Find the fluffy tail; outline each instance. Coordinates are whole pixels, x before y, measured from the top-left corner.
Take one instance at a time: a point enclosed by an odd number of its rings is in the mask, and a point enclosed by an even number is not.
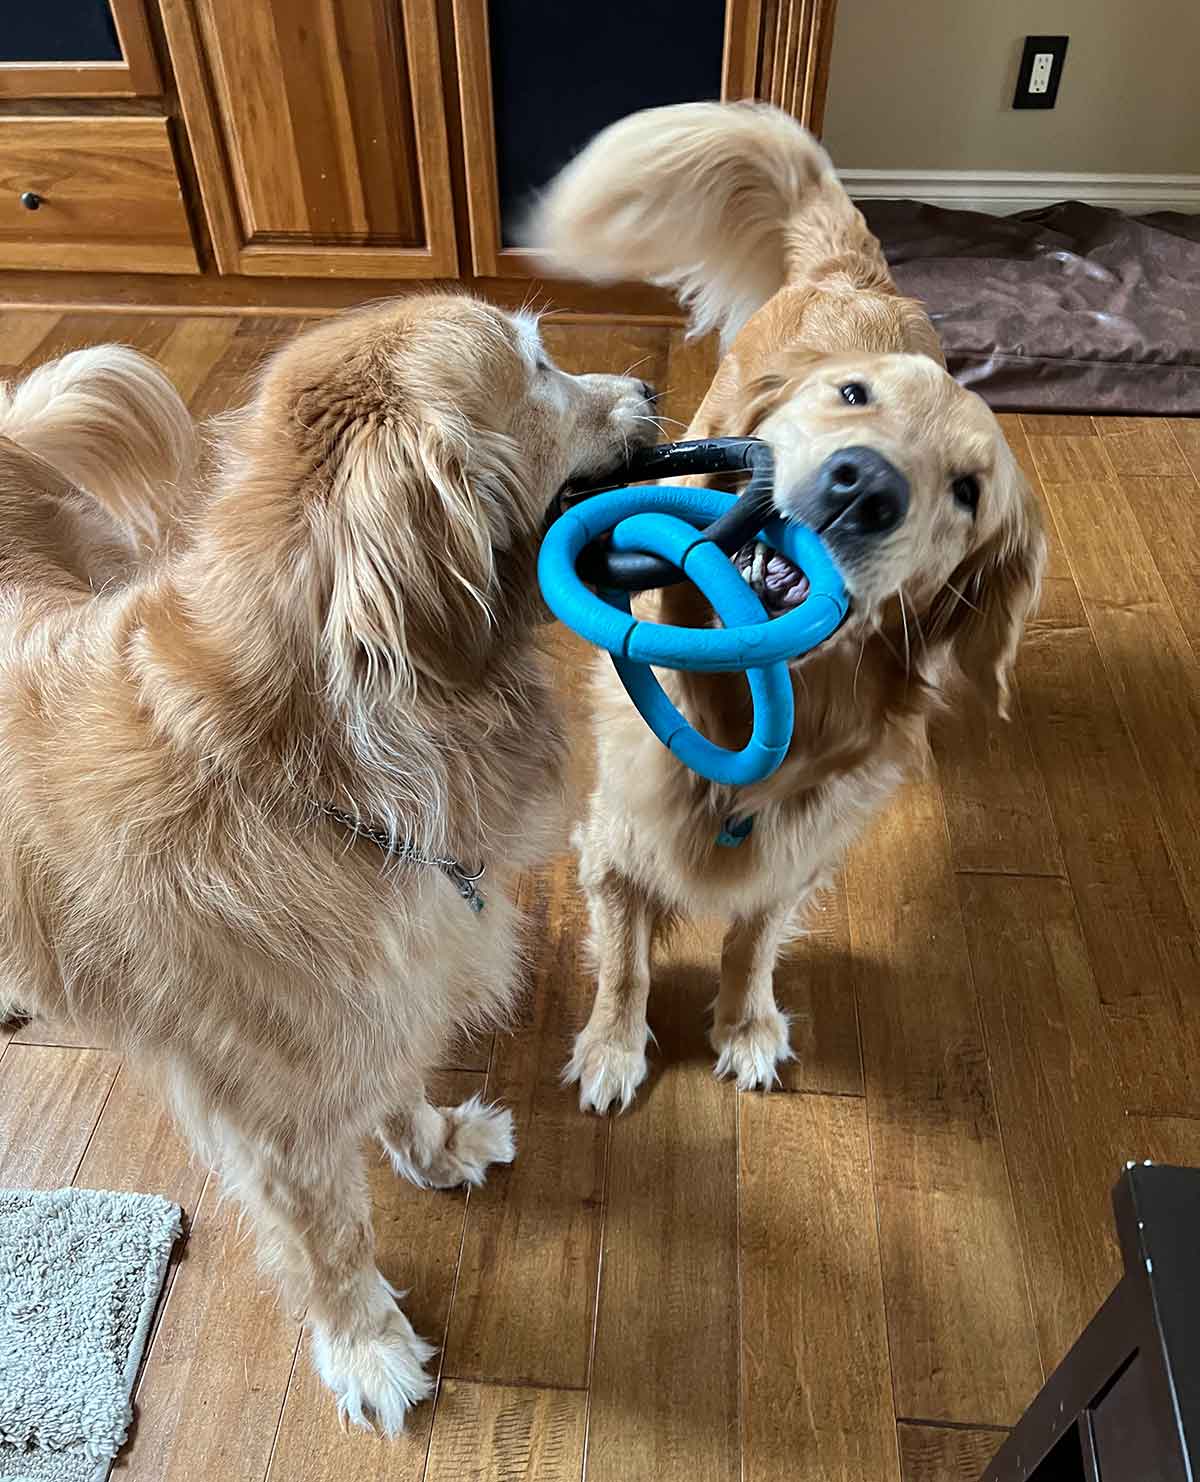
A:
[[[180,493],[195,464],[198,442],[194,421],[172,383],[156,364],[132,349],[116,345],[103,345],[71,352],[36,369],[19,384],[0,383],[0,434],[40,457],[98,502],[130,532],[140,550],[147,554],[160,545],[174,521]]]
[[[861,286],[882,286],[890,281],[879,247],[840,184],[827,153],[794,118],[768,105],[695,103],[646,110],[627,117],[598,135],[549,187],[536,211],[528,234],[555,272],[602,281],[647,281],[674,288],[689,311],[695,334],[719,328],[726,343],[785,282],[810,279],[825,262],[867,256],[870,270]]]

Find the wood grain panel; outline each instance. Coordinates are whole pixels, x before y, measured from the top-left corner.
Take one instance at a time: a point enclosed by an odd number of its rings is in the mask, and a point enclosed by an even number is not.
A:
[[[1005,1439],[1008,1432],[997,1429],[947,1428],[902,1423],[897,1426],[903,1482],[978,1482],[989,1462]]]
[[[453,275],[457,268],[438,25],[434,0],[288,0],[246,6],[238,0],[165,0],[164,21],[177,67],[181,99],[196,150],[196,164],[221,271],[269,275],[324,275],[369,278]]]
[[[179,319],[155,356],[184,400],[190,404],[201,387],[229,349],[237,332],[239,321],[235,316],[207,316]]]
[[[73,350],[100,343],[121,343],[153,357],[162,347],[179,321],[171,315],[128,313],[106,315],[101,319],[87,312],[61,314],[55,325],[39,342],[22,367],[23,373]]]
[[[1123,490],[1112,485],[1079,484],[1052,488],[1049,495],[1069,544],[1078,587],[1119,707],[1158,802],[1158,816],[1195,923],[1200,926],[1200,789],[1196,784],[1200,742],[1200,666],[1186,638]],[[1185,499],[1197,493],[1189,479]]]
[[[697,339],[690,339],[684,330],[670,330],[666,384],[662,387],[659,409],[665,420],[664,440],[674,440],[684,437],[713,379],[720,357],[716,336],[710,335]]]
[[[586,1397],[578,1392],[528,1388],[508,1388],[449,1380],[441,1388],[424,1482],[511,1482],[527,1478],[543,1482],[576,1482],[582,1473],[586,1417]]]
[[[1064,868],[1056,833],[1047,821],[1048,807],[1044,784],[1031,748],[1019,700],[1013,698],[1007,722],[977,702],[967,701],[952,718],[939,722],[934,732],[934,750],[956,870],[1032,874],[1061,874]]]
[[[199,268],[171,148],[166,119],[146,117],[10,116],[0,117],[0,266],[8,268],[73,269],[159,273],[199,273]],[[18,198],[31,191],[43,199],[38,210],[25,210]]]
[[[1167,420],[1158,418],[1126,417],[1096,417],[1095,423],[1109,461],[1118,475],[1144,476],[1148,475],[1169,476],[1188,475],[1189,466]]]
[[[161,84],[142,0],[107,0],[120,43],[121,61],[42,62],[37,60],[0,63],[0,98],[117,97],[150,96],[161,92]]]
[[[1186,1167],[1200,1167],[1200,1120],[1194,1118],[1154,1117],[1136,1115],[1129,1118],[1129,1131],[1127,1137],[1127,1158],[1149,1158],[1157,1162]]]
[[[899,1473],[865,1107],[851,1097],[749,1095],[740,1098],[740,1288],[741,1292],[743,1475],[747,1482],[763,1482],[791,1474],[809,1479],[898,1479]]]
[[[1134,515],[1180,624],[1196,651],[1200,638],[1200,491],[1193,480],[1152,478],[1122,478],[1119,485]]]
[[[1009,445],[1041,509],[1047,541],[1047,557],[1046,576],[1050,578],[1069,577],[1071,572],[1065,549],[1045,493],[1024,425],[1028,422],[1042,420],[1019,417],[1016,413],[998,414],[997,418]],[[1088,419],[1072,418],[1066,421],[1086,424]]]
[[[63,1021],[52,1021],[34,1017],[14,1034],[15,1042],[57,1047],[108,1049],[112,1048],[111,1043],[106,1043],[97,1031],[79,1027]]]
[[[810,906],[803,919],[801,939],[782,952],[775,971],[776,1002],[789,1019],[789,1036],[794,1058],[778,1066],[779,1083],[784,1090],[821,1092],[855,1096],[863,1095],[863,1077],[855,994],[856,971],[851,946],[845,881],[840,877]],[[714,960],[719,962],[719,942]]]
[[[340,1424],[333,1399],[318,1378],[308,1353],[302,1352],[292,1373],[266,1482],[397,1482],[421,1482],[435,1407],[429,1402],[413,1412],[402,1435],[392,1440]],[[467,1191],[421,1190],[399,1176],[371,1150],[368,1156],[378,1267],[393,1284],[408,1291],[402,1306],[418,1333],[440,1347],[445,1335],[467,1204]],[[482,1075],[440,1074],[429,1090],[436,1103],[456,1105],[483,1089]]]
[[[144,1368],[136,1396],[137,1424],[116,1473],[127,1482],[188,1482],[197,1477],[221,1478],[223,1482],[263,1482],[300,1335],[297,1320],[285,1314],[272,1281],[257,1269],[253,1241],[240,1226],[235,1202],[220,1203],[216,1179],[207,1184],[190,1228],[184,1252]]]
[[[1039,414],[1021,413],[1018,419],[1024,431],[1029,435],[1053,437],[1096,436],[1096,419],[1089,416],[1070,414]]]
[[[959,888],[1016,1205],[1023,1237],[1030,1292],[1043,1366],[1048,1374],[1067,1352],[1122,1273],[1109,1211],[1109,1193],[1127,1153],[1121,1097],[1100,1003],[1069,886],[1061,881],[965,876]]]
[[[531,881],[525,896],[530,941],[539,945],[525,1020],[514,1035],[497,1035],[487,1094],[512,1109],[516,1123],[518,1157],[511,1167],[491,1171],[486,1185],[471,1197],[444,1371],[452,1377],[565,1388],[587,1384],[600,1237],[607,1121],[579,1114],[576,1091],[560,1084],[579,1012],[591,990],[581,958],[585,916],[571,860],[561,859],[547,875]]]
[[[71,1184],[117,1074],[119,1058],[103,1051],[66,1049],[9,1043],[0,1063],[0,1185],[52,1189]]]
[[[1028,440],[1030,451],[1041,480],[1045,486],[1063,482],[1093,481],[1109,479],[1113,476],[1112,467],[1105,455],[1104,441],[1096,436],[1062,435],[1045,436],[1029,433]]]
[[[711,1076],[712,1055],[705,1036],[705,1009],[711,995],[713,965],[690,931],[683,931],[655,975],[649,1014],[660,1052],[632,1110],[613,1121],[601,1288],[591,1389],[588,1461],[589,1482],[627,1482],[631,1478],[653,1477],[658,1482],[736,1482],[739,1477],[736,1218],[736,1091]]]
[[[73,1180],[75,1186],[120,1191],[155,1193],[180,1205],[188,1216],[193,1215],[208,1173],[176,1126],[166,1108],[160,1089],[150,1085],[126,1065],[121,1067]]]
[[[621,323],[570,325],[543,322],[541,329],[544,344],[551,356],[561,368],[572,375],[597,372],[632,375],[649,382],[661,389],[667,383],[669,336],[665,328]]]
[[[1169,423],[1171,432],[1182,453],[1193,476],[1200,480],[1200,419],[1193,420],[1173,419]]]
[[[1018,688],[1033,748],[1042,774],[1107,1021],[1127,1106],[1159,1111],[1189,1110],[1200,1103],[1200,1082],[1194,1069],[1194,988],[1200,974],[1192,928],[1166,846],[1157,828],[1153,796],[1129,739],[1073,584],[1047,583],[1043,614],[1028,632],[1018,664]]]
[[[59,322],[61,315],[55,311],[33,312],[18,312],[6,312],[0,319],[0,365],[13,368],[19,367],[21,363],[34,355],[42,341],[49,335]],[[6,375],[13,374],[11,369]]]
[[[898,1414],[935,1420],[1008,1424],[1019,1416],[1042,1381],[1019,1241],[954,883],[941,801],[931,782],[910,786],[851,857],[847,872],[852,941],[859,961],[859,1008],[895,1396]]]

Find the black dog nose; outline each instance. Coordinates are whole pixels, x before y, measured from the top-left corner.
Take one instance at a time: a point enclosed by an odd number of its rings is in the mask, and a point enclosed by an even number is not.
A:
[[[882,455],[867,447],[852,447],[839,451],[826,460],[817,473],[817,490],[822,508],[822,529],[836,524],[839,530],[864,536],[881,536],[898,527],[904,520],[909,504],[909,484],[904,475]]]

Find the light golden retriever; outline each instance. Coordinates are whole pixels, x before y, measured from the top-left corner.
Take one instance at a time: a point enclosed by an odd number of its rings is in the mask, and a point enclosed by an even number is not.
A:
[[[109,346],[70,355],[0,393],[0,968],[6,1009],[77,1020],[163,1075],[186,1128],[248,1209],[292,1303],[307,1307],[318,1367],[344,1413],[394,1432],[432,1386],[423,1366],[430,1355],[375,1265],[361,1139],[378,1136],[399,1173],[425,1186],[473,1183],[514,1152],[510,1114],[474,1100],[454,1109],[429,1105],[423,1085],[457,1025],[501,1015],[513,991],[518,925],[511,890],[516,872],[543,856],[557,815],[564,736],[534,650],[536,550],[545,507],[568,479],[601,471],[654,434],[643,383],[613,376],[568,377],[546,359],[535,323],[460,296],[409,299],[331,320],[295,339],[268,364],[247,407],[219,428],[219,470],[187,500],[196,436],[184,405],[158,369],[131,351]]]
[[[790,117],[763,105],[695,104],[656,109],[629,117],[600,135],[553,184],[538,211],[532,234],[558,270],[609,280],[640,278],[676,287],[691,310],[696,331],[719,329],[727,351],[687,436],[761,436],[775,449],[777,510],[821,529],[851,593],[851,616],[837,634],[793,665],[797,728],[785,763],[768,781],[739,791],[708,784],[686,770],[654,739],[630,705],[606,661],[598,666],[598,779],[579,843],[600,972],[596,1002],[567,1069],[586,1108],[626,1107],[645,1075],[651,952],[656,930],[678,912],[729,918],[711,1036],[718,1071],[745,1088],[770,1085],[789,1050],[787,1022],[773,1000],[773,969],[779,945],[865,824],[924,753],[926,718],[963,675],[1003,710],[1010,664],[1039,587],[1045,552],[1037,508],[990,410],[947,375],[934,329],[919,303],[898,296],[881,251],[817,143]],[[725,746],[741,746],[749,733],[746,683],[730,675],[673,675],[673,699],[703,732]],[[774,613],[803,600],[804,582],[788,562],[751,547],[738,558]],[[680,585],[648,599],[649,616],[693,626],[712,619],[694,589]],[[729,825],[733,835],[751,830],[736,848],[717,843]]]

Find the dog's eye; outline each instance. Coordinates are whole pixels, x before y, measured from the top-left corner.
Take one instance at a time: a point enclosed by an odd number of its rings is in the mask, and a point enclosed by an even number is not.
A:
[[[977,508],[980,495],[979,480],[974,476],[963,476],[953,480],[952,491],[955,501],[974,515]]]
[[[870,399],[867,389],[862,383],[850,382],[839,387],[839,392],[843,400],[849,405],[867,405]]]
[[[536,362],[535,369],[540,374],[545,374],[550,372],[553,368],[548,359],[543,356],[539,356]]]

